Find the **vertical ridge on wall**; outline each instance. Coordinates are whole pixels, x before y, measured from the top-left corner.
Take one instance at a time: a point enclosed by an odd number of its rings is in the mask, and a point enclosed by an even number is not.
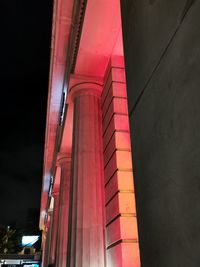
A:
[[[102,108],[103,149],[104,151],[105,197],[106,229],[107,267],[123,267],[127,266],[132,267],[139,267],[140,263],[137,224],[135,203],[131,151],[130,138],[129,123],[127,101],[124,61],[124,57],[112,57],[109,64],[105,75],[105,79],[101,102]]]

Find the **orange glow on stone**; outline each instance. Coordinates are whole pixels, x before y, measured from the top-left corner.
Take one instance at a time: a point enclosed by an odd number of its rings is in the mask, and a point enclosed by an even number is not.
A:
[[[128,110],[126,95],[125,72],[123,68],[123,59],[118,57],[113,57],[108,66],[106,81],[102,97],[103,129],[104,163],[105,185],[106,219],[106,235],[107,257],[107,263],[108,267],[140,267],[140,261],[136,212],[135,198],[133,181],[132,162],[129,125]]]

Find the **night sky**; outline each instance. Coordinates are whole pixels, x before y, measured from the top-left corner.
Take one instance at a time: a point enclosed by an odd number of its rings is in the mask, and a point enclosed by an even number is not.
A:
[[[0,43],[1,50],[0,64],[1,68],[0,73],[0,89],[1,97],[0,114],[1,118],[0,161],[0,224],[17,224],[17,226],[25,227],[32,216],[34,221],[38,222],[38,212],[40,204],[40,195],[41,191],[45,129],[46,112],[50,55],[51,26],[52,12],[52,0],[1,0],[0,9],[1,40]]]

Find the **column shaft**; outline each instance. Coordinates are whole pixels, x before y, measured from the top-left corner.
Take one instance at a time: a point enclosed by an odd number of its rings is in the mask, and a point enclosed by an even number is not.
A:
[[[61,173],[59,201],[59,215],[57,239],[56,258],[56,266],[59,267],[66,267],[67,252],[68,228],[69,199],[70,179],[71,159],[70,155],[69,157],[61,158],[59,162],[59,163],[61,167]]]
[[[54,200],[54,205],[52,223],[52,236],[51,240],[50,255],[50,263],[53,264],[55,263],[55,258],[57,237],[58,225],[59,207],[59,191],[57,190],[56,192],[52,192],[52,193]]]
[[[76,96],[74,102],[75,106],[74,121],[73,157],[73,172],[72,177],[73,181],[72,194],[72,214],[71,223],[72,223],[70,237],[71,241],[70,248],[71,252],[70,263],[68,266],[85,267],[105,267],[104,256],[104,232],[103,199],[103,180],[102,147],[101,111],[100,104],[100,97],[97,93],[89,92],[84,93],[83,89],[80,94]]]
[[[49,215],[48,221],[46,226],[46,230],[44,247],[43,250],[44,248],[43,257],[43,267],[47,267],[49,265],[50,249],[51,238],[52,224],[52,220],[50,212],[49,214],[48,217]]]

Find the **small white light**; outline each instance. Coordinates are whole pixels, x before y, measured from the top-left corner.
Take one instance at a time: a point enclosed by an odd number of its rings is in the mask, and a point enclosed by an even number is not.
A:
[[[22,245],[25,246],[31,246],[37,242],[39,238],[39,236],[23,236],[22,239]]]

